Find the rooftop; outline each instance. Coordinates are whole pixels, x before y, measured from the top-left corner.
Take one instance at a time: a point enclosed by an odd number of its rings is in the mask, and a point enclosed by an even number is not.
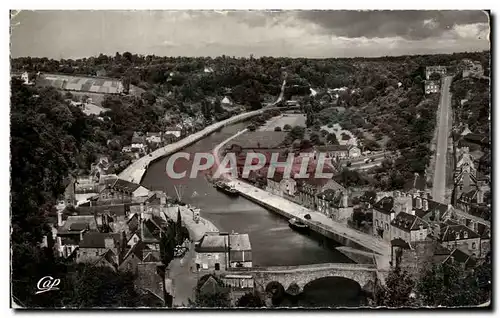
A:
[[[115,247],[119,244],[121,239],[121,235],[118,233],[106,233],[92,232],[88,232],[84,234],[83,239],[80,243],[79,246],[81,248],[106,248],[105,241],[106,238],[110,238],[113,239]]]
[[[391,226],[393,226],[400,229],[408,232],[414,230],[418,230],[422,225],[422,228],[427,228],[428,226],[429,225],[420,218],[415,215],[409,214],[405,212],[400,212],[391,222]]]
[[[208,235],[206,234],[201,240],[196,252],[226,252],[228,244],[228,235]],[[250,240],[248,234],[230,234],[230,239],[229,237],[231,251],[251,251],[251,246]]]

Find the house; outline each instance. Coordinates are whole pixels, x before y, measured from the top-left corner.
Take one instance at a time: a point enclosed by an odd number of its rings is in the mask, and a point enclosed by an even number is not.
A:
[[[425,94],[427,94],[438,93],[440,90],[440,84],[438,81],[426,80],[424,83],[425,90]]]
[[[344,190],[344,187],[343,187],[332,179],[318,178],[311,177],[306,179],[297,179],[297,192],[299,197],[295,196],[295,201],[304,206],[313,210],[317,210],[318,200],[317,195],[328,189],[337,190]]]
[[[101,175],[105,175],[110,172],[111,164],[111,160],[108,156],[101,155],[98,159],[96,163],[91,164],[91,175],[94,175],[98,177],[98,179]]]
[[[207,232],[202,238],[195,248],[196,254],[195,260],[197,271],[213,271],[213,270],[217,271],[237,267],[252,267],[252,251],[250,241],[248,234],[238,234],[234,233],[226,235],[222,235],[217,232]]]
[[[130,203],[133,199],[141,197],[146,197],[150,194],[150,190],[138,184],[116,178],[118,179],[113,179],[107,180],[102,189],[96,197],[91,199],[94,201],[110,203],[110,202],[121,203]]]
[[[139,241],[127,249],[129,250],[125,252],[122,260],[118,267],[119,271],[126,271],[137,275],[138,269],[138,264],[143,262],[144,251],[148,248],[143,242]]]
[[[455,205],[460,209],[467,213],[470,211],[473,206],[482,205],[486,206],[486,205],[484,201],[484,193],[481,188],[476,188],[474,189],[473,189],[468,192],[462,192],[459,197],[458,197]]]
[[[162,133],[160,132],[147,132],[146,137],[146,142],[151,144],[155,144],[157,145],[161,144],[163,140],[162,137]]]
[[[145,133],[135,131],[133,134],[131,141],[131,144],[146,144],[146,138],[144,134]]]
[[[396,215],[402,212],[413,214],[413,199],[410,193],[406,194],[399,191],[394,191],[392,197],[388,196],[384,197],[375,203],[372,208],[373,226],[373,232],[387,241],[391,241],[391,223],[394,219]]]
[[[445,76],[447,73],[447,67],[445,66],[427,66],[425,71],[426,75],[426,79],[429,80],[431,75],[434,73],[436,73],[442,76]]]
[[[351,145],[335,145],[315,146],[315,158],[317,158],[319,153],[325,153],[325,157],[328,159],[333,159],[337,160],[349,158],[355,158],[361,156],[361,150],[357,146]]]
[[[326,215],[334,220],[341,222],[345,222],[352,217],[353,211],[353,205],[348,193],[346,191],[330,189],[327,189],[317,195],[317,210],[322,213]]]
[[[79,247],[76,253],[76,263],[94,263],[99,262],[103,263],[107,266],[116,270],[120,261],[119,257],[122,251],[121,240],[121,235],[118,233],[109,233],[89,232],[84,234],[83,239],[79,244]]]
[[[425,240],[428,235],[429,228],[429,224],[414,214],[412,214],[416,212],[413,211],[409,213],[401,212],[394,217],[390,224],[391,226],[391,239],[400,239],[411,244],[412,242]]]
[[[451,251],[443,247],[435,240],[429,237],[422,241],[417,241],[410,244],[400,239],[393,239],[391,242],[391,262],[393,266],[398,265],[416,278],[417,278],[424,269],[429,269],[436,264],[441,264],[454,260],[467,267],[472,266],[475,262],[474,258],[457,249]]]
[[[231,106],[233,104],[231,100],[226,96],[222,99],[221,104],[224,106]]]
[[[456,223],[450,220],[445,221],[447,222],[440,224],[440,230],[438,238],[438,242],[444,247],[450,250],[457,248],[463,252],[467,254],[472,256],[477,257],[481,255],[480,235],[470,229],[465,225]]]
[[[171,127],[167,128],[163,134],[163,143],[166,144],[170,144],[175,142],[184,137],[184,129],[181,127],[174,126],[176,127]]]
[[[465,60],[462,60],[462,77],[465,78],[470,76],[471,77],[482,77],[484,74],[484,70],[480,62],[478,61],[472,61],[467,59],[463,59]]]
[[[276,171],[272,177],[267,179],[267,184],[266,191],[270,192],[276,195],[283,196],[294,196],[296,191],[296,182],[293,178],[287,177],[285,178],[283,172]]]
[[[168,299],[167,295],[173,295],[171,280],[167,276],[165,273],[165,266],[160,262],[141,262],[137,264],[137,275],[134,283],[135,283],[136,288],[143,292],[144,294],[149,295],[156,301],[163,305],[170,305]]]

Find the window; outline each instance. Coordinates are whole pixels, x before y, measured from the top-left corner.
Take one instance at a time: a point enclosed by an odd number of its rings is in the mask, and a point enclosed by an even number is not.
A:
[[[220,263],[215,263],[215,270],[220,270]]]
[[[389,224],[385,223],[385,230],[388,230],[388,225]]]
[[[472,244],[472,249],[476,249],[476,244],[474,241]]]

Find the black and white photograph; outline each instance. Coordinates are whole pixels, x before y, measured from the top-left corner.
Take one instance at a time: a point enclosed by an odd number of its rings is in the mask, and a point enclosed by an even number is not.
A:
[[[211,309],[348,309],[371,311],[383,309],[492,308],[492,105],[491,30],[494,13],[487,10],[218,10],[13,10],[9,10],[9,89],[10,156],[9,233],[10,307],[16,309]]]

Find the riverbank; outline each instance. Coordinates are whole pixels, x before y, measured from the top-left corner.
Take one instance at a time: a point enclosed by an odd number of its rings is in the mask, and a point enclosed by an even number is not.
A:
[[[199,217],[199,223],[195,222],[193,215],[193,211],[187,206],[179,206],[182,221],[188,230],[190,235],[190,239],[195,242],[200,240],[206,232],[219,232],[219,229],[211,222],[205,218]],[[177,220],[178,209],[168,208],[165,213],[167,217],[173,220]]]
[[[317,232],[342,244],[348,246],[353,243],[361,246],[367,249],[371,252],[383,255],[390,255],[390,249],[389,244],[373,236],[350,228],[346,225],[336,222],[320,212],[311,210],[286,199],[267,192],[240,180],[231,180],[230,185],[240,192],[242,196],[267,208],[289,219],[296,218],[309,226],[313,231]],[[305,219],[306,214],[311,215],[311,220]]]
[[[162,158],[170,155],[183,149],[215,132],[225,126],[237,123],[258,115],[265,111],[265,109],[260,109],[260,110],[249,112],[234,116],[221,122],[218,122],[209,126],[200,131],[190,135],[183,139],[156,150],[150,154],[140,158],[129,166],[119,174],[119,178],[136,183],[140,183],[149,165],[154,162]]]

